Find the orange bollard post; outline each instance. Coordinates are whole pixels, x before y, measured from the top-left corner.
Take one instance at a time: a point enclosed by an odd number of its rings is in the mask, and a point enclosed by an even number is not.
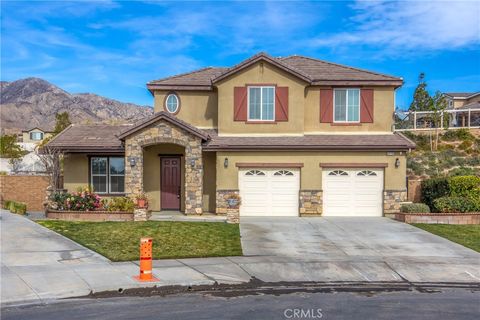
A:
[[[152,270],[152,248],[153,242],[152,238],[140,238],[140,272],[139,276],[134,276],[135,279],[139,281],[159,281],[159,279],[153,277]]]

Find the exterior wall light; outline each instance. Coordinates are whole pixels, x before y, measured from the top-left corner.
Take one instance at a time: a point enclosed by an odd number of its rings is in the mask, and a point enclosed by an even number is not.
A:
[[[397,169],[400,165],[400,161],[399,158],[396,158],[395,162],[395,166]]]
[[[195,160],[192,159],[190,162],[191,167],[193,168],[195,165]]]
[[[228,168],[229,161],[227,157],[224,159],[224,168]]]
[[[133,167],[136,165],[136,159],[134,157],[130,157],[129,160],[130,166]]]

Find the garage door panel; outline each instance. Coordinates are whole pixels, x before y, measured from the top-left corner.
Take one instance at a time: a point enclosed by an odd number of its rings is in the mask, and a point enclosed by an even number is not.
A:
[[[375,169],[364,170],[352,169],[336,169],[334,170],[324,170],[322,186],[323,190],[323,207],[325,216],[382,216],[383,170]]]
[[[239,180],[240,194],[242,198],[242,203],[240,207],[240,215],[245,216],[298,216],[299,178],[299,171],[286,169],[261,169],[262,176],[258,174],[260,170],[239,170]]]

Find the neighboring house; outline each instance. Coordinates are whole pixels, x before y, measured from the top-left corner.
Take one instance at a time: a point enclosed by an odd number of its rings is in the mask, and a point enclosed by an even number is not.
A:
[[[465,93],[443,93],[447,101],[447,109],[458,111],[456,112],[452,112],[451,115],[450,126],[455,127],[480,127],[480,91],[476,92]]]
[[[207,212],[225,213],[227,208],[226,196],[241,194],[240,216],[294,216],[311,214],[359,216],[378,216],[398,210],[400,203],[406,199],[406,153],[416,145],[400,134],[392,132],[395,90],[404,82],[399,78],[300,56],[276,58],[260,53],[230,68],[208,68],[149,82],[147,87],[154,97],[154,115],[132,125],[72,125],[50,141],[49,145],[64,151],[64,185],[69,191],[90,183],[98,193],[106,196],[133,195],[142,191],[148,193],[151,210],[180,210],[188,214]]]
[[[36,143],[36,144],[40,143],[46,138],[52,135],[53,131],[54,130],[44,128],[36,127],[35,127],[28,130],[23,130],[22,133],[22,142],[25,143]]]

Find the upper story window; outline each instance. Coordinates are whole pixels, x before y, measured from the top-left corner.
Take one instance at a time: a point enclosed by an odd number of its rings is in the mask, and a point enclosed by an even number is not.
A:
[[[253,86],[248,88],[248,120],[257,121],[274,121],[275,99],[275,87],[271,86]]]
[[[180,105],[180,101],[177,95],[173,93],[172,93],[168,95],[165,100],[165,109],[170,113],[174,114],[178,112]]]
[[[360,112],[360,89],[334,89],[334,122],[359,122],[360,120],[359,116]]]
[[[125,171],[124,157],[92,157],[90,165],[91,171],[91,175],[90,180],[93,187],[94,191],[100,194],[111,194],[124,193]]]
[[[41,132],[31,132],[30,135],[30,140],[34,140],[38,141],[43,139],[43,133]]]

